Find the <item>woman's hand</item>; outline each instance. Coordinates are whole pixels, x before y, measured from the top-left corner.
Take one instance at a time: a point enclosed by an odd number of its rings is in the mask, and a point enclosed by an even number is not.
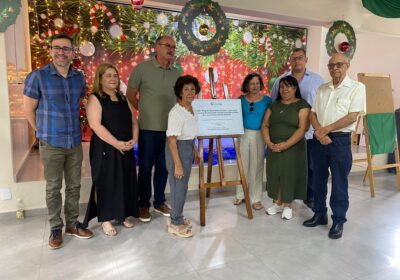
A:
[[[115,149],[119,150],[123,155],[125,151],[128,151],[132,149],[134,144],[133,140],[128,140],[130,141],[117,141],[113,148],[117,148]]]
[[[177,180],[178,178],[178,180],[183,178],[184,174],[183,169],[181,165],[175,165],[175,166],[174,170],[175,168],[174,175]]]
[[[287,142],[283,141],[285,142],[281,142],[277,144],[274,144],[272,151],[273,149],[273,152],[281,152],[289,148],[289,144],[288,146]]]

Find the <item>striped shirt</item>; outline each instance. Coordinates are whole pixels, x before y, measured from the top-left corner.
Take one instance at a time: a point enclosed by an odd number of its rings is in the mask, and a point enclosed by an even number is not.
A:
[[[82,73],[71,68],[66,78],[58,73],[53,63],[42,68],[32,71],[25,80],[24,95],[34,99],[38,100],[38,106],[36,110],[36,124],[37,128],[36,135],[40,140],[47,142],[50,146],[65,148],[71,148],[81,144],[80,111],[80,98],[85,97],[86,87],[86,82]]]

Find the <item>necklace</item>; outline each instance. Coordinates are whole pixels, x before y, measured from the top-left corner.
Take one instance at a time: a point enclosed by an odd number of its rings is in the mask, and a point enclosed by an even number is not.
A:
[[[291,104],[284,104],[285,106],[285,108],[280,111],[279,114],[283,114],[289,106]]]

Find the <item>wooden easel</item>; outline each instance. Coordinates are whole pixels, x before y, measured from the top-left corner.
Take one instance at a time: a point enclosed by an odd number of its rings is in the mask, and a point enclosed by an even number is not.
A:
[[[391,85],[390,79],[390,75],[380,74],[376,74],[358,73],[358,80],[366,86],[366,92],[367,114],[382,113],[394,112],[394,108]],[[395,163],[391,164],[377,165],[373,165],[373,156],[371,152],[370,138],[367,119],[364,115],[363,121],[363,125],[365,137],[367,155],[367,159],[359,159],[358,162],[363,161],[367,161],[368,165],[366,172],[368,176],[370,184],[370,191],[371,197],[375,197],[375,188],[373,171],[386,169],[396,167],[397,185],[399,192],[400,190],[400,164],[398,147],[397,134],[396,135],[395,148],[394,146]]]
[[[252,210],[250,204],[249,194],[248,190],[239,148],[238,139],[241,135],[216,135],[214,136],[206,136],[198,137],[199,167],[199,184],[200,206],[200,222],[201,226],[205,226],[206,222],[206,197],[210,197],[210,192],[211,188],[222,187],[235,187],[242,184],[248,218],[249,219],[253,218]],[[225,171],[221,140],[223,138],[231,138],[233,139],[236,156],[236,161],[240,176],[240,180],[235,180],[227,181],[225,177]],[[212,159],[214,144],[214,139],[216,142],[218,161],[218,166],[220,181],[216,182],[211,182],[212,176]],[[209,143],[208,156],[207,181],[205,183],[204,172],[204,159],[203,155],[204,149],[204,139],[208,139]],[[215,90],[213,69],[209,67],[209,75],[212,98],[216,99],[217,96]]]

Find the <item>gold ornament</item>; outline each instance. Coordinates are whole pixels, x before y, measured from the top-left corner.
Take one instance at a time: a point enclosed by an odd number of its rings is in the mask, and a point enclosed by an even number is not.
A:
[[[208,34],[209,30],[209,26],[206,24],[202,24],[199,28],[199,32],[202,36],[206,36]]]

